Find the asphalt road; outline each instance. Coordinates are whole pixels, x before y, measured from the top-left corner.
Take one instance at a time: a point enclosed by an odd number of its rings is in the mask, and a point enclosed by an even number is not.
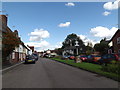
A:
[[[41,58],[35,63],[37,64],[24,64],[20,65],[13,69],[3,74],[3,84],[2,82],[3,88],[118,88],[118,82],[102,76],[79,69],[63,64],[60,63],[55,61],[43,58]]]

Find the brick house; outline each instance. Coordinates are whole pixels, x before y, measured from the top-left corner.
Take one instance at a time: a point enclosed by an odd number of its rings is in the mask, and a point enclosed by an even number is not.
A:
[[[120,55],[120,29],[118,29],[109,42],[110,48],[108,51],[108,53],[113,53],[118,54],[119,53]]]

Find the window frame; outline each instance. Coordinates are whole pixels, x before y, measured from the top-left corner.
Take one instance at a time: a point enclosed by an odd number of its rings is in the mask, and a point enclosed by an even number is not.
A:
[[[117,40],[117,44],[120,44],[120,37],[118,37]]]

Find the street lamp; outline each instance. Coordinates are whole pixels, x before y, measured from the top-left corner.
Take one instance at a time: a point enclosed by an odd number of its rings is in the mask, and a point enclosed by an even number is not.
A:
[[[76,39],[75,43],[76,49],[77,52],[76,52],[78,56],[78,48],[76,48],[80,45],[77,43],[79,43]]]

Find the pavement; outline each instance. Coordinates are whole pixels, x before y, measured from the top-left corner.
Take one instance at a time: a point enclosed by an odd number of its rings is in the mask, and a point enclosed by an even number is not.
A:
[[[10,70],[2,75],[2,84],[3,88],[118,88],[118,82],[100,75],[96,74],[86,71],[80,69],[67,65],[51,60],[49,59],[41,58],[35,63],[37,64],[23,64],[19,65],[11,70]]]
[[[2,74],[6,72],[8,72],[8,71],[13,69],[19,65],[23,64],[25,61],[20,61],[22,62],[19,62],[13,65],[4,66],[4,69],[2,66],[2,70],[0,70],[1,73],[2,71]]]

